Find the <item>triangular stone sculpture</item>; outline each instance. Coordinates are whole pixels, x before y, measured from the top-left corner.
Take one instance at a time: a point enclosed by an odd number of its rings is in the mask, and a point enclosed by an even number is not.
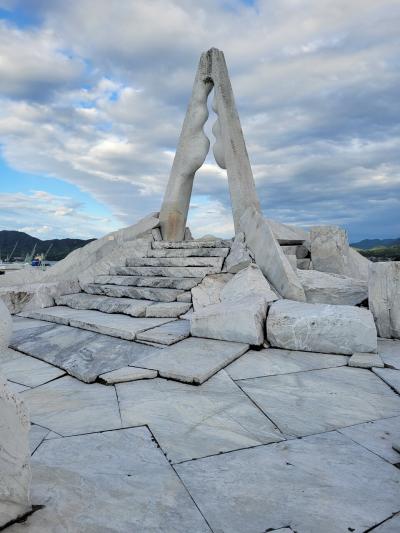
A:
[[[213,150],[217,165],[227,170],[235,230],[239,230],[241,216],[249,206],[260,212],[260,206],[239,118],[236,108],[232,89],[223,52],[213,48],[201,55],[190,102],[183,125],[160,215],[161,232],[164,240],[179,241],[183,240],[195,173],[202,166],[209,150],[210,142],[204,133],[203,129],[208,117],[207,98],[214,87],[213,108],[219,118],[212,128],[216,139]]]
[[[213,48],[201,55],[189,106],[187,110],[159,218],[163,240],[174,241],[183,241],[195,173],[203,164],[209,150],[210,142],[203,130],[208,117],[207,98],[214,87],[213,109],[219,117],[213,127],[213,133],[216,139],[213,150],[217,164],[222,168],[226,169],[231,199],[235,232],[243,231],[246,237],[246,243],[255,256],[256,263],[282,297],[305,302],[305,293],[299,280],[274,236],[269,224],[262,215],[251,168],[223,52]]]

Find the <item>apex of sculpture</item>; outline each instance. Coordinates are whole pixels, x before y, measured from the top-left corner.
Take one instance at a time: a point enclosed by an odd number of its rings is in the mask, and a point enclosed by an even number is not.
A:
[[[183,241],[195,173],[202,166],[209,151],[210,142],[202,129],[209,116],[207,105],[208,95],[214,90],[213,108],[218,118],[212,129],[215,139],[213,151],[217,164],[227,172],[236,234],[240,227],[240,219],[248,207],[261,211],[250,163],[236,106],[223,52],[215,48],[211,48],[206,52],[202,53],[200,59],[193,87],[192,94],[182,128],[166,191],[160,213],[160,223],[163,240]]]

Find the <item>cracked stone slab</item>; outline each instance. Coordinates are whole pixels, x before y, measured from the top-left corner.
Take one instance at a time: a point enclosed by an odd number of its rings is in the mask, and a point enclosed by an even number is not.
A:
[[[373,368],[372,371],[384,381],[388,385],[392,388],[400,395],[400,370],[396,370],[387,368]]]
[[[32,389],[25,391],[21,394],[29,409],[31,422],[49,429],[63,436],[116,429],[121,427],[117,397],[113,388],[95,383],[88,385],[68,376],[59,379]]]
[[[150,329],[137,335],[137,340],[155,344],[158,345],[170,345],[189,337],[190,333],[190,324],[189,320],[176,320],[160,326]]]
[[[258,351],[252,350],[249,351],[239,359],[228,366],[226,370],[233,380],[237,380],[257,377],[292,373],[327,368],[343,366],[347,365],[348,359],[346,356],[327,354],[269,348]]]
[[[34,425],[32,423],[29,433],[30,451],[32,455],[51,431],[46,428],[44,428],[38,425]]]
[[[7,384],[10,390],[14,393],[20,393],[25,390],[31,388],[11,381],[7,381]]]
[[[390,368],[400,370],[400,340],[394,340],[384,339],[378,338],[378,352],[387,367],[388,366]]]
[[[327,431],[377,419],[400,415],[400,398],[376,376],[368,370],[346,367],[327,369],[237,381],[239,385],[252,399],[278,426],[285,435],[303,436]]]
[[[50,328],[43,329],[40,325],[37,329],[20,330],[12,336],[11,345],[20,351],[63,369],[71,375],[87,383],[93,382],[101,374],[132,364],[149,353],[153,353],[155,349],[136,342],[132,342],[96,333],[61,325],[51,324]],[[24,379],[34,379],[28,376]]]
[[[177,462],[256,445],[280,441],[283,437],[275,427],[233,382],[223,370],[199,387],[158,378],[147,381],[140,381],[116,385],[120,406],[123,426],[149,425],[160,446],[172,462]]]
[[[52,365],[33,357],[21,353],[11,349],[9,349],[0,354],[0,368],[3,374],[10,380],[22,385],[29,387],[34,387],[55,379],[65,374],[64,370],[61,370]]]
[[[365,423],[338,430],[354,441],[393,464],[400,463],[400,454],[395,451],[392,447],[393,442],[400,440],[400,417],[394,417]]]
[[[400,530],[400,513],[399,513],[394,516],[390,518],[380,525],[374,529],[373,528],[373,533],[398,533]]]
[[[213,531],[225,531],[231,533],[257,533],[289,526],[299,533],[333,533],[353,531],[360,533],[379,523],[398,510],[400,471],[377,456],[336,432],[308,437],[231,453],[176,465],[176,469]]]
[[[151,379],[157,377],[157,371],[141,368],[128,366],[100,375],[99,377],[100,381],[110,385],[111,384],[119,383],[138,380],[145,379]]]
[[[104,285],[92,283],[88,283],[83,287],[85,292],[90,294],[105,295],[111,297],[115,297],[119,298],[124,297],[135,299],[140,299],[153,301],[172,302],[176,300],[177,296],[183,292],[182,290],[168,288],[164,288],[141,286],[139,287],[135,286],[113,285],[114,284]]]
[[[373,353],[354,353],[350,358],[348,364],[353,367],[366,368],[379,367],[383,368],[384,364],[379,354]]]
[[[184,290],[189,290],[201,282],[201,278],[176,278],[157,276],[153,277],[149,276],[143,277],[130,275],[129,267],[110,267],[110,276],[101,275],[95,277],[96,284],[129,286],[163,288],[179,289]]]
[[[36,452],[32,459],[33,477],[32,497],[35,504],[45,503],[45,507],[32,514],[24,524],[14,524],[8,531],[15,533],[26,531],[37,533],[62,531],[96,533],[108,531],[153,533],[157,531],[168,533],[186,533],[191,530],[200,533],[211,533],[209,528],[187,491],[154,442],[147,428],[133,428],[45,441]]]
[[[129,298],[115,298],[106,296],[83,293],[64,295],[55,298],[56,304],[59,306],[66,306],[74,309],[83,310],[96,310],[105,313],[120,313],[135,317],[145,317],[147,307],[153,303],[152,301],[142,300],[136,300]]]
[[[107,335],[127,340],[134,340],[137,334],[146,330],[166,323],[172,320],[167,318],[136,318],[118,314],[107,314],[99,311],[87,310],[77,310],[62,306],[58,306],[24,313],[24,316],[52,322]]]
[[[231,362],[239,357],[248,350],[249,345],[240,343],[223,341],[208,339],[190,337],[164,349],[160,350],[140,360],[138,365],[151,369],[157,370],[160,376],[166,378],[188,383],[201,384]]]

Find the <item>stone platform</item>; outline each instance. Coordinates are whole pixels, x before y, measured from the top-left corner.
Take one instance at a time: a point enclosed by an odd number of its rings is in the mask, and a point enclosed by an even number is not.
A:
[[[348,356],[272,349],[252,350],[235,343],[210,342],[197,347],[189,344],[203,339],[187,338],[162,349],[90,331],[72,328],[89,339],[75,339],[82,347],[98,346],[105,357],[91,363],[93,383],[83,383],[51,363],[51,347],[43,343],[51,328],[67,329],[72,327],[15,316],[13,345],[20,350],[37,348],[50,362],[9,349],[1,367],[13,389],[21,394],[31,412],[32,493],[33,505],[44,505],[22,522],[6,528],[11,532],[75,531],[155,532],[215,532],[256,533],[279,530],[298,533],[377,532],[398,532],[400,505],[400,455],[391,446],[400,440],[400,398],[396,390],[400,368],[400,341],[378,340],[378,351],[386,368],[373,370],[348,367]],[[193,368],[198,372],[199,386],[174,380],[177,369],[183,374],[194,376]],[[118,356],[103,343],[119,343],[122,369],[109,372]],[[207,379],[207,368],[211,359],[216,373]],[[141,350],[151,350],[140,359],[135,359]],[[123,345],[136,346],[127,354]],[[152,329],[164,328],[178,321],[173,321]],[[56,336],[50,338],[68,338],[61,332]],[[215,364],[226,367],[219,372]]]

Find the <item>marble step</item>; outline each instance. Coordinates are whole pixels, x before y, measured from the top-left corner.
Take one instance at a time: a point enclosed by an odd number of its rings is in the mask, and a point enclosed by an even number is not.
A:
[[[176,301],[177,296],[183,293],[183,290],[164,288],[142,287],[100,284],[91,283],[84,286],[83,289],[88,294],[104,295],[117,298],[124,297],[136,299],[149,300],[160,302],[172,302]]]
[[[125,267],[125,275],[159,277],[157,276],[177,278],[189,278],[187,277],[203,278],[209,274],[219,273],[222,269],[218,267],[205,266],[201,267],[197,266],[188,267],[160,266],[139,266],[135,267]],[[113,269],[109,271],[115,273]]]
[[[107,335],[127,340],[133,340],[141,333],[145,331],[165,324],[174,320],[169,318],[135,318],[120,314],[116,314],[112,315],[92,310],[77,310],[62,306],[56,306],[22,313],[19,316],[56,323]]]
[[[192,267],[190,266],[197,267],[209,266],[221,269],[223,264],[224,258],[222,257],[169,257],[161,258],[148,257],[144,258],[128,258],[126,262],[126,266],[135,267]]]
[[[176,318],[186,313],[192,306],[191,302],[186,303],[184,302],[159,302],[147,307],[146,312],[146,317],[174,318]]]
[[[222,240],[210,241],[197,241],[193,240],[191,241],[182,241],[178,242],[166,241],[155,241],[151,244],[153,249],[179,249],[202,248],[226,248],[231,246],[231,242]]]
[[[160,249],[149,248],[148,253],[148,257],[157,257],[159,258],[163,257],[167,258],[188,257],[221,257],[225,258],[228,254],[231,249],[227,247],[225,248],[174,248],[170,249],[166,248]]]
[[[155,303],[153,301],[145,300],[137,300],[130,298],[118,298],[99,295],[89,294],[82,292],[82,293],[59,296],[55,298],[55,301],[58,306],[66,306],[74,309],[83,310],[97,310],[106,313],[117,313],[124,314],[135,317],[146,317],[146,308]],[[153,315],[157,316],[161,315]]]
[[[166,345],[172,345],[190,336],[190,320],[176,320],[137,334],[137,341],[140,342],[148,343],[155,346]]]
[[[130,267],[110,267],[110,275],[99,275],[95,277],[95,283],[125,286],[150,287],[159,288],[169,288],[185,290],[189,290],[199,284],[202,280],[202,278],[178,278],[142,276],[133,276],[128,274],[126,270]]]

